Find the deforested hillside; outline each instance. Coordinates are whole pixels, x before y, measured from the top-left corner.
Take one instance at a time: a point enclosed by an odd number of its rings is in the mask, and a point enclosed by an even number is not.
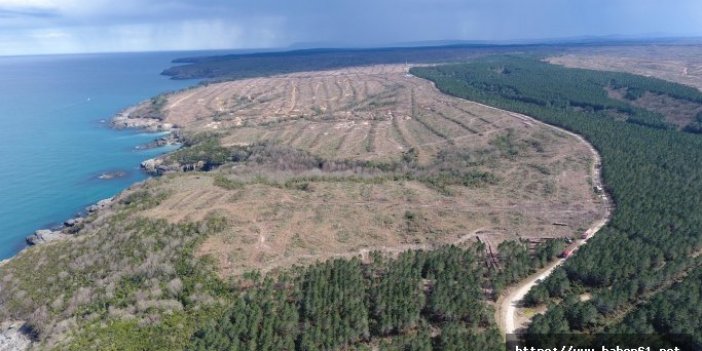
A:
[[[702,61],[701,57],[702,49],[698,44],[671,44],[661,43],[657,45],[637,45],[588,48],[568,48],[547,58],[550,63],[576,68],[626,72],[646,76],[654,77],[691,86],[702,89]]]
[[[169,349],[199,349],[322,350],[357,348],[462,349],[479,344],[484,350],[502,347],[493,305],[504,289],[556,258],[572,239],[606,216],[607,206],[597,188],[595,157],[587,144],[573,135],[523,116],[440,94],[429,82],[407,74],[404,66],[376,66],[214,83],[152,99],[121,114],[113,124],[169,131],[184,146],[170,154],[143,162],[143,168],[157,176],[127,190],[79,223],[70,238],[28,248],[0,269],[0,316],[3,321],[21,321],[37,349]]]
[[[223,272],[240,272],[249,268],[269,269],[294,263],[363,252],[385,247],[393,251],[481,239],[493,246],[506,239],[568,237],[583,232],[591,223],[604,216],[604,205],[592,189],[591,168],[595,162],[587,145],[566,134],[532,120],[440,94],[429,82],[407,75],[404,66],[377,66],[333,71],[297,73],[292,75],[217,83],[169,96],[161,108],[162,122],[178,126],[190,146],[149,163],[155,173],[186,169],[210,170],[207,177],[192,174],[161,180],[159,188],[172,195],[143,215],[175,222],[185,219],[199,220],[213,212],[222,213],[238,223],[230,232],[208,239],[198,252],[215,256],[222,264]],[[148,102],[130,118],[138,121],[153,102]]]

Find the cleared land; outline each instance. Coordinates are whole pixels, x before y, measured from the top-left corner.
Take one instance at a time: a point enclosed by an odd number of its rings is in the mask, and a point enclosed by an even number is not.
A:
[[[575,68],[626,72],[683,84],[702,90],[702,47],[698,45],[651,45],[643,46],[613,47],[590,49],[569,49],[566,54],[546,58],[548,62]],[[702,102],[648,91],[643,92],[635,91],[630,91],[626,88],[618,88],[609,86],[607,90],[609,97],[628,102],[637,107],[661,114],[669,125],[676,127],[680,130],[697,133],[702,132]]]
[[[702,47],[698,45],[647,45],[643,46],[608,47],[579,49],[567,49],[567,53],[547,58],[548,62],[575,68],[584,68],[597,70],[618,71],[658,78],[692,86],[702,90]]]
[[[590,169],[594,160],[587,145],[576,138],[520,116],[441,94],[429,82],[407,75],[405,66],[389,65],[277,76],[212,84],[169,96],[162,108],[163,122],[175,124],[189,135],[210,131],[225,148],[264,144],[303,151],[318,158],[347,165],[300,169],[289,165],[285,156],[264,164],[245,163],[222,167],[213,172],[168,176],[150,184],[156,191],[169,194],[161,203],[143,214],[173,222],[202,219],[211,214],[222,214],[229,219],[228,229],[207,239],[197,250],[197,255],[212,255],[219,263],[221,276],[236,275],[252,269],[266,270],[335,257],[362,254],[370,250],[398,251],[473,240],[478,237],[494,249],[503,240],[520,238],[535,239],[577,236],[602,216],[604,210],[592,188]],[[363,166],[348,166],[348,162],[399,163],[409,159],[420,171],[433,176],[459,168],[490,175],[494,181],[465,186],[437,187],[433,182],[397,177],[397,173],[367,172]]]

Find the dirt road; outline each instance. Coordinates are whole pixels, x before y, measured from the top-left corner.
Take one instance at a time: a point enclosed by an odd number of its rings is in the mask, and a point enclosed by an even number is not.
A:
[[[527,325],[528,320],[524,320],[518,321],[517,314],[519,306],[529,290],[542,280],[548,277],[556,268],[564,263],[569,258],[559,258],[542,269],[506,291],[498,300],[497,304],[496,317],[499,326],[502,330],[503,334],[512,334],[516,333],[521,329]],[[587,144],[593,156],[593,160],[591,172],[593,187],[600,189],[604,189],[601,175],[601,157],[595,148],[581,136],[571,132],[542,122],[528,116],[516,113],[509,113],[513,116],[520,119],[547,126],[551,128],[570,135]],[[605,214],[604,218],[593,223],[586,232],[588,238],[577,240],[567,248],[574,251],[583,245],[607,223],[611,214],[611,206],[608,196],[602,192],[601,197]],[[477,103],[476,104],[492,109],[504,111],[493,107]]]
[[[522,301],[531,288],[550,275],[556,268],[564,263],[567,258],[559,258],[542,269],[524,280],[514,287],[507,290],[505,295],[498,299],[497,314],[498,324],[505,335],[518,333],[521,328],[526,327],[528,320],[518,320],[517,313],[519,307]],[[603,227],[608,222],[608,217],[597,222],[591,227],[587,231],[591,237]],[[588,239],[581,239],[574,242],[568,249],[574,250],[587,243]]]

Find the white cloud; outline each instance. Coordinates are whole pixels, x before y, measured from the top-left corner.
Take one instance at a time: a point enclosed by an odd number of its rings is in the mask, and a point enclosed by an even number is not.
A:
[[[44,30],[35,31],[29,35],[38,40],[58,40],[68,38],[70,38],[70,35],[64,31],[52,29]]]

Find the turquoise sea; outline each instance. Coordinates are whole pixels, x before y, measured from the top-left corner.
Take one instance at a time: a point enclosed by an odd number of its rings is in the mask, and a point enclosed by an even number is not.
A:
[[[138,151],[134,147],[154,139],[156,135],[135,131],[117,131],[109,129],[105,121],[124,108],[163,92],[181,89],[197,83],[193,81],[173,81],[159,74],[175,58],[191,55],[194,53],[139,53],[135,54],[112,54],[0,57],[0,259],[10,257],[25,246],[24,238],[35,230],[56,226],[94,202],[114,195],[131,184],[146,177],[138,168],[140,161],[169,150],[161,149]],[[98,178],[103,172],[125,171],[125,177],[108,180]]]

